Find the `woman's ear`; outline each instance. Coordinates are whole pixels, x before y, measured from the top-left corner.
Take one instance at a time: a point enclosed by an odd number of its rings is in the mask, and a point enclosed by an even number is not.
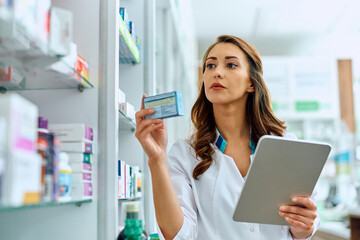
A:
[[[249,86],[247,91],[250,92],[255,92],[255,88],[253,83],[252,82],[250,86]]]

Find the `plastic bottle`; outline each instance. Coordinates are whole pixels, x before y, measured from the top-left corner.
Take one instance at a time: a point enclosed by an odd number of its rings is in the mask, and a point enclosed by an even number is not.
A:
[[[68,154],[64,152],[60,152],[59,157],[60,162],[59,163],[59,201],[62,202],[71,201],[71,197],[70,192],[71,194],[72,178],[72,170],[69,164],[69,158]]]

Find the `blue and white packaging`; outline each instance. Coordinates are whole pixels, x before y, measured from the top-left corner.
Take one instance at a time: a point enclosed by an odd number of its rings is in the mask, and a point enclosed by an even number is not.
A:
[[[146,116],[146,119],[162,119],[171,117],[180,116],[184,115],[184,110],[182,97],[182,93],[177,91],[173,91],[173,92],[166,93],[148,97],[144,98],[143,101],[144,108],[152,108],[156,111],[151,115]]]

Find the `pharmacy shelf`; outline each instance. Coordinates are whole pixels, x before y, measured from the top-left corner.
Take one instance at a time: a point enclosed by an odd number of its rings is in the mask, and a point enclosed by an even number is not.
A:
[[[134,201],[140,201],[141,199],[141,197],[137,197],[139,198],[124,198],[118,199],[119,202]]]
[[[124,114],[121,110],[119,110],[120,114],[119,115],[119,129],[122,130],[126,130],[135,131],[136,127],[136,123],[131,119]]]
[[[0,212],[11,211],[15,210],[32,209],[48,207],[52,207],[68,205],[74,205],[79,207],[83,204],[86,203],[90,203],[93,201],[91,200],[83,200],[79,201],[61,202],[53,202],[45,203],[33,204],[18,206],[1,206],[0,204]]]
[[[120,53],[119,56],[119,63],[122,64],[127,64],[131,63],[135,64],[136,63],[140,63],[140,55],[139,50],[134,41],[123,20],[121,16],[119,14],[119,28],[121,35],[120,33],[119,48]]]
[[[19,71],[24,73],[25,77],[18,83],[4,82],[0,81],[0,92],[4,93],[7,91],[35,90],[40,90],[63,89],[77,89],[81,92],[85,89],[93,88],[94,86],[89,81],[79,74],[74,69],[70,67],[66,67],[68,74],[62,73],[49,69],[41,70],[37,69],[29,71]]]

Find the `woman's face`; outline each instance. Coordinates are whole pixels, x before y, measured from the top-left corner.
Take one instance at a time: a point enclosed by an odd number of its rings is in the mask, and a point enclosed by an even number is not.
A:
[[[220,43],[215,45],[208,55],[205,65],[205,71],[203,76],[204,80],[205,93],[208,100],[214,104],[226,104],[235,103],[239,101],[246,101],[249,92],[254,92],[254,88],[251,81],[248,73],[249,71],[249,66],[246,55],[235,45],[231,43]]]

